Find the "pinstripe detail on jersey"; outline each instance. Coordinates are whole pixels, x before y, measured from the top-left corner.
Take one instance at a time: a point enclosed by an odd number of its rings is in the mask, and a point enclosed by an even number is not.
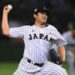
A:
[[[21,64],[13,75],[68,75],[65,69],[64,69],[58,65],[55,64],[51,62],[47,61],[43,67],[41,67],[41,69],[37,71],[34,71],[33,73],[34,67],[34,65],[24,64],[25,62],[26,64],[26,59],[24,59],[19,63]],[[29,72],[27,72],[27,69],[30,69]],[[31,69],[32,71],[31,73],[30,71]],[[35,70],[37,69],[36,67]],[[28,62],[27,61],[27,63],[28,63]],[[22,66],[22,67],[21,68],[21,66]],[[26,66],[27,66],[27,67],[26,68]],[[22,68],[23,67],[25,68]]]
[[[23,37],[24,43],[25,43],[25,47],[23,57],[19,65],[18,69],[15,73],[14,75],[20,75],[18,74],[23,75],[67,75],[66,71],[65,71],[60,67],[59,66],[54,64],[50,62],[48,62],[48,58],[46,57],[48,57],[48,53],[51,48],[52,43],[51,39],[51,37],[53,41],[54,39],[54,44],[57,44],[57,46],[65,45],[66,43],[66,41],[57,30],[56,28],[50,25],[46,27],[42,28],[37,27],[34,25],[32,26],[24,26],[16,28],[11,28],[10,31],[10,37]],[[28,58],[32,60],[32,62],[37,63],[45,63],[45,64],[43,67],[39,67],[33,64],[27,62],[26,58]]]

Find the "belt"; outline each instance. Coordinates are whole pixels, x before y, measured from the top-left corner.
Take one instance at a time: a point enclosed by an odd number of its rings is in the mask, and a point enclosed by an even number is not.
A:
[[[41,67],[45,64],[43,63],[32,63],[35,65]],[[27,62],[31,63],[32,61],[29,59],[27,59]]]

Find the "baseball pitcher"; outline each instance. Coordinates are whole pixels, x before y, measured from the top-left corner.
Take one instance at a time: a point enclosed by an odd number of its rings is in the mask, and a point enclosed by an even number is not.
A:
[[[48,54],[51,49],[52,44],[54,43],[56,44],[58,48],[59,56],[62,62],[66,61],[65,60],[65,50],[64,46],[66,43],[66,41],[61,35],[55,27],[49,24],[46,24],[48,16],[48,14],[50,11],[50,10],[43,6],[38,6],[38,7],[34,9],[34,15],[33,13],[34,21],[35,19],[34,25],[31,26],[27,25],[15,28],[9,28],[8,21],[8,15],[11,10],[11,9],[8,8],[8,6],[5,6],[3,10],[2,25],[2,29],[3,35],[16,38],[19,37],[23,38],[25,45],[25,47],[23,57],[21,60],[17,69],[14,73],[13,75],[68,75],[65,69],[56,64],[52,62],[48,61]]]

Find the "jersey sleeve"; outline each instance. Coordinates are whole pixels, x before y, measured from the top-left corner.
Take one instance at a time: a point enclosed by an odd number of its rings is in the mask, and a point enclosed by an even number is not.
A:
[[[56,45],[59,47],[63,45],[66,45],[67,43],[67,42],[63,36],[57,31],[57,33],[58,37],[56,38],[58,38],[56,42]]]
[[[57,37],[56,45],[59,47],[63,46],[61,45],[66,45],[67,43],[67,42],[63,36],[57,31],[59,30],[56,30],[56,39]]]
[[[52,38],[56,40],[56,42],[55,42],[58,47],[63,46],[61,45],[66,45],[67,43],[67,42],[60,33],[55,27],[52,27]]]
[[[61,40],[57,40],[56,43],[57,47],[61,47],[61,46],[65,45]]]
[[[10,32],[9,37],[21,37],[21,39],[24,35],[25,30],[25,26],[20,27],[10,28],[9,34]]]

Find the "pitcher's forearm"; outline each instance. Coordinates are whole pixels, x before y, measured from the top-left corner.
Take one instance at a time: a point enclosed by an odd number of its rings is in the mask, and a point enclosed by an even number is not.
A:
[[[9,5],[8,5],[4,7],[3,10],[2,23],[2,31],[4,35],[8,36],[9,35],[9,31],[8,20],[8,15],[10,11],[11,10]]]
[[[8,20],[8,14],[4,12],[3,11],[2,23],[2,29],[3,35],[9,36],[7,35],[9,35],[9,31]]]
[[[65,61],[65,50],[64,46],[60,47],[59,46],[58,50],[60,57],[63,62]]]

